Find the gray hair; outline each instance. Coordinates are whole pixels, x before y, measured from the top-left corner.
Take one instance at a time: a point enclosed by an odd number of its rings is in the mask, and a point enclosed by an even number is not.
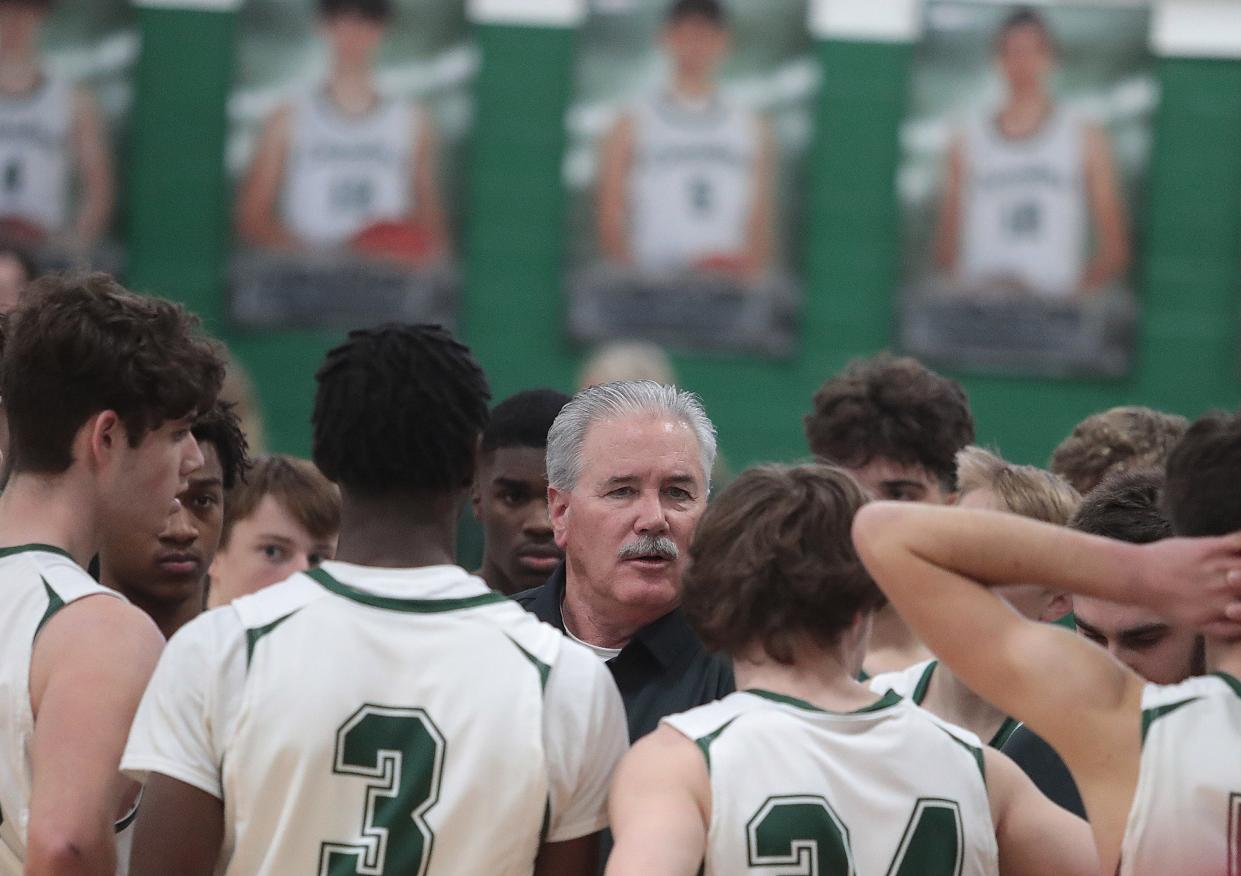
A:
[[[698,442],[705,482],[709,486],[717,450],[716,431],[697,394],[648,380],[607,383],[589,387],[577,393],[556,418],[548,434],[546,457],[546,466],[549,484],[559,490],[571,490],[575,488],[582,469],[581,451],[588,428],[596,422],[632,414],[658,414],[683,422],[693,430]]]

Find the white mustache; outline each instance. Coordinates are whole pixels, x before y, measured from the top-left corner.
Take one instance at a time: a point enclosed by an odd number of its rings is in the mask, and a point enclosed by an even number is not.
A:
[[[635,559],[640,557],[657,556],[669,560],[676,560],[679,555],[678,547],[669,537],[663,536],[643,535],[621,547],[618,553],[618,559],[623,560]]]

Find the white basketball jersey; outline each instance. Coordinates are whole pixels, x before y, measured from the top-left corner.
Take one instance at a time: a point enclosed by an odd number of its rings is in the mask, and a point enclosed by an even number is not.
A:
[[[326,246],[342,244],[375,222],[405,219],[413,210],[411,154],[417,137],[413,111],[405,102],[384,98],[370,113],[357,117],[348,116],[335,107],[325,91],[319,90],[294,102],[283,190],[283,221],[296,236],[313,245]]]
[[[0,876],[19,876],[23,873],[32,786],[32,768],[29,747],[35,729],[30,698],[29,680],[34,641],[39,630],[61,607],[84,597],[101,594],[121,599],[120,595],[99,585],[63,551],[42,544],[0,549],[0,724]]]
[[[25,96],[0,95],[0,217],[16,217],[35,223],[51,232],[62,231],[66,225],[71,178],[71,135],[73,120],[73,88],[68,82],[46,77],[33,93]]]
[[[605,822],[603,807],[610,770],[626,746],[623,706],[607,671],[595,658],[463,570],[451,566],[397,571],[333,562],[203,616],[173,637],[140,708],[122,765],[133,773],[157,771],[203,788],[224,801],[225,835],[218,872],[230,876],[372,874],[530,876],[543,833],[553,842],[597,832]],[[567,816],[562,763],[569,748],[571,757],[602,765],[591,810]],[[557,729],[598,713],[602,701],[608,722],[577,738]],[[193,674],[200,653],[210,665],[197,670],[214,678],[206,692],[194,692]],[[224,639],[211,638],[228,625]]]
[[[918,706],[923,706],[933,675],[939,667],[938,660],[930,659],[915,664],[905,669],[879,674],[866,680],[866,684],[875,692],[881,694],[891,690]],[[1021,723],[1007,716],[994,734],[986,743],[990,747],[999,750]],[[955,726],[961,726],[951,722],[947,722]]]
[[[994,114],[976,119],[966,127],[964,139],[963,211],[960,268],[962,280],[970,287],[1016,279],[1034,293],[1053,298],[1067,298],[1076,290],[1084,270],[1088,243],[1087,200],[1084,178],[1085,128],[1081,120],[1064,110],[1056,110],[1036,133],[1020,139],[1007,138],[998,130]]]
[[[868,876],[995,876],[998,852],[983,772],[983,754],[976,737],[945,724],[892,693],[867,708],[851,713],[830,713],[802,701],[755,689],[732,694],[722,700],[664,720],[698,744],[706,758],[710,775],[712,807],[704,876],[786,876],[790,874],[852,874]]]
[[[639,105],[634,112],[634,150],[629,182],[629,205],[632,253],[639,269],[656,272],[683,270],[705,256],[720,253],[736,253],[746,248],[748,227],[754,196],[754,178],[759,148],[759,124],[756,116],[716,98],[703,108],[691,108],[667,94]]]
[[[1143,742],[1139,780],[1124,837],[1119,876],[1222,876],[1241,873],[1241,682],[1226,674],[1189,679],[1181,684],[1167,686],[1147,685],[1143,694]]]

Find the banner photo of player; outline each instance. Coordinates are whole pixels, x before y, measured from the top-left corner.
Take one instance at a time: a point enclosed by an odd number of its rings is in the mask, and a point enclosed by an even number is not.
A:
[[[640,339],[682,350],[739,352],[776,357],[791,355],[796,343],[798,293],[789,265],[799,262],[793,231],[799,224],[802,161],[810,142],[819,72],[807,26],[807,0],[766,0],[762,4],[724,0],[594,0],[579,34],[575,95],[569,114],[569,146],[565,169],[570,201],[569,331],[574,340],[591,343],[615,339]]]
[[[139,48],[130,5],[124,0],[0,0],[0,183],[0,249],[28,254],[39,270],[100,269],[115,273],[122,268],[121,248],[113,237],[117,195],[115,144],[122,133],[132,98],[131,72]],[[0,272],[0,302],[5,310],[17,300],[8,293],[7,270]]]
[[[236,182],[234,209],[236,249],[231,269],[230,312],[235,324],[251,327],[348,327],[383,320],[455,324],[459,281],[454,260],[454,217],[445,205],[461,203],[461,149],[470,121],[470,83],[478,64],[461,0],[252,0],[241,7],[238,85],[230,103],[231,128],[228,163]]]
[[[981,0],[928,0],[924,38],[917,52],[898,180],[905,244],[905,284],[899,299],[900,337],[904,350],[931,361],[976,371],[1061,377],[1084,375],[1120,376],[1129,370],[1137,312],[1133,283],[1133,216],[1139,205],[1157,93],[1148,46],[1149,5],[1136,2],[1047,2],[1031,6]]]

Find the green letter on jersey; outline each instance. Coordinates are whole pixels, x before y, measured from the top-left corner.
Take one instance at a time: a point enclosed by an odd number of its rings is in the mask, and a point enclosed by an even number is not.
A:
[[[399,876],[424,876],[429,865],[434,835],[423,819],[438,800],[445,747],[443,736],[422,709],[364,705],[338,729],[333,772],[372,779],[367,784],[366,805],[358,841],[322,843],[319,876]]]
[[[848,828],[823,797],[807,795],[770,797],[748,824],[748,866],[753,867],[789,866],[784,872],[798,876],[856,876]],[[948,800],[923,798],[917,801],[887,876],[959,876],[963,855],[963,832],[958,803]]]

